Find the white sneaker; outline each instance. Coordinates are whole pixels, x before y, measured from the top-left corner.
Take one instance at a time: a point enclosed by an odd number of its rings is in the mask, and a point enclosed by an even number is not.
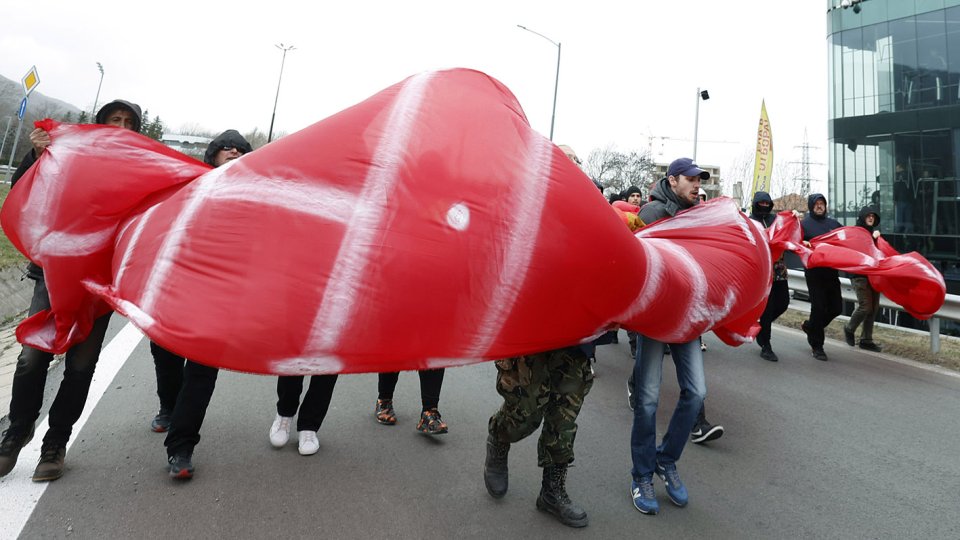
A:
[[[319,449],[319,443],[316,431],[299,431],[299,445],[298,449],[300,454],[305,456],[317,453]]]
[[[275,447],[280,448],[287,444],[289,439],[292,417],[285,417],[277,415],[270,429],[269,437],[271,445]]]

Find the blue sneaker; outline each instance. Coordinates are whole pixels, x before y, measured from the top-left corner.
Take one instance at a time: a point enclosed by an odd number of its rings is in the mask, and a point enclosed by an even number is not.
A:
[[[656,467],[656,473],[664,482],[670,500],[678,507],[685,507],[688,503],[688,494],[686,489],[678,474],[675,464],[665,466],[658,463]]]
[[[659,507],[655,494],[652,474],[648,474],[641,477],[639,481],[635,479],[632,482],[631,490],[634,507],[643,514],[654,515],[658,513]]]

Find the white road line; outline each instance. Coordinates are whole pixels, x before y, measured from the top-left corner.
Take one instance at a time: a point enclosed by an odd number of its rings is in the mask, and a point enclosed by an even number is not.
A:
[[[48,419],[45,415],[38,423],[33,440],[21,451],[17,465],[9,474],[0,480],[0,540],[17,539],[50,482],[33,483],[31,478],[41,446],[42,439],[48,428]],[[73,430],[73,434],[67,446],[67,464],[70,460],[69,450],[99,401],[121,368],[144,336],[129,321],[120,331],[102,350],[91,385],[86,405]]]

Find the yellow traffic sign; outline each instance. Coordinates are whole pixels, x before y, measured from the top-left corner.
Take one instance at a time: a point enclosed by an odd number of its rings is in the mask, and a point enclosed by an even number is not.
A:
[[[37,87],[40,81],[35,65],[26,73],[26,74],[22,79],[22,84],[24,91],[24,95],[27,96]]]

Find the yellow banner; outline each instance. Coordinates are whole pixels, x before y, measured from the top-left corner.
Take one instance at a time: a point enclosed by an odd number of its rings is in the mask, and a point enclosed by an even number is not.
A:
[[[762,101],[761,114],[758,130],[753,184],[749,200],[752,201],[754,196],[757,191],[771,192],[770,178],[772,173],[773,157],[772,132],[770,124],[765,107],[765,102]]]

